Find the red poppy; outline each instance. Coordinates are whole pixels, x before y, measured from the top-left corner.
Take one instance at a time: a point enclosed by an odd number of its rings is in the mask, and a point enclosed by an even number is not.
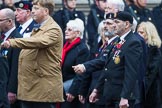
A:
[[[25,4],[23,8],[25,9],[29,9],[29,5]]]
[[[122,45],[123,44],[118,44],[116,45],[117,49],[120,49]]]

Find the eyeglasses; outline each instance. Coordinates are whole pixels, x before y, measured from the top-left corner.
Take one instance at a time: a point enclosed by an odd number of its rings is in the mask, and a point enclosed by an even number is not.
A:
[[[106,2],[106,0],[97,0],[99,1]]]
[[[66,28],[65,31],[69,31],[69,32],[74,30],[71,28]]]
[[[0,22],[7,20],[9,20],[9,18],[4,18],[6,19],[0,19]]]
[[[74,1],[76,2],[78,0],[66,0],[71,2]]]

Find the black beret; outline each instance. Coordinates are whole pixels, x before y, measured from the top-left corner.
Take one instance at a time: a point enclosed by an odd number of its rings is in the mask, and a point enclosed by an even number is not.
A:
[[[32,10],[32,6],[33,6],[31,2],[27,1],[20,1],[18,2],[17,2],[13,5],[17,8],[22,8],[20,9],[30,10],[31,11]]]
[[[115,15],[114,13],[109,13],[105,15],[105,19],[114,19]]]
[[[133,16],[129,13],[124,11],[120,11],[118,12],[117,13],[117,14],[115,18],[116,19],[118,19],[124,21],[129,21],[132,25],[133,23]]]

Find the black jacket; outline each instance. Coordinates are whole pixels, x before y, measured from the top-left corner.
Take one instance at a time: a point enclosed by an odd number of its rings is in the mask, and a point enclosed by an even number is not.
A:
[[[21,49],[17,48],[14,48],[10,47],[9,49],[4,48],[3,47],[1,52],[4,54],[4,52],[8,52],[4,55],[7,57],[9,69],[8,82],[7,86],[7,90],[8,92],[17,93],[18,80],[17,75],[18,77],[18,62],[19,54]],[[9,39],[20,38],[22,37],[17,30],[16,28],[14,31],[13,30],[9,36]]]
[[[3,56],[2,56],[0,52],[0,108],[9,108],[9,104],[7,95],[7,91],[6,86],[7,88],[7,83],[8,77],[9,69],[7,61],[7,59]]]
[[[100,93],[100,87],[104,86],[104,90],[103,94],[106,98],[108,100],[116,99],[117,100],[121,99],[121,97],[128,99],[134,99],[138,96],[136,94],[137,90],[139,93],[139,88],[135,89],[137,84],[137,74],[139,66],[139,60],[141,57],[143,52],[142,51],[142,45],[139,39],[131,32],[125,37],[125,43],[122,45],[121,49],[118,50],[116,48],[112,50],[109,57],[102,57],[102,58],[89,63],[86,63],[85,66],[88,72],[90,71],[92,72],[97,69],[103,69],[103,71],[99,80],[96,87]],[[119,57],[116,63],[115,62],[114,56],[115,52],[119,51],[120,50],[120,52],[118,56]]]
[[[97,82],[99,78],[102,73],[102,70],[98,70],[100,71],[90,72],[92,73],[88,72],[90,73],[87,72],[84,74],[80,89],[79,94],[84,95],[82,96],[87,97],[87,100],[89,100],[89,96],[94,88],[95,88]],[[118,41],[119,38],[118,37],[116,38],[108,45],[104,48],[100,48],[102,49],[102,52],[101,50],[96,58],[98,58],[102,56],[109,56],[110,53],[115,44],[119,42]],[[104,99],[105,98],[101,95],[100,94],[99,101],[98,101],[95,103],[99,105],[103,105],[105,104]]]
[[[74,79],[69,91],[69,93],[74,94],[72,95],[77,95],[79,89],[80,83],[82,79],[82,75],[79,75],[75,73],[72,67],[73,66],[78,65],[76,64],[80,64],[84,62],[88,59],[89,55],[89,51],[86,45],[82,42],[79,44],[78,44],[71,49],[67,54],[65,58],[64,63],[62,66],[62,72],[63,78],[63,82],[69,80],[73,78]]]

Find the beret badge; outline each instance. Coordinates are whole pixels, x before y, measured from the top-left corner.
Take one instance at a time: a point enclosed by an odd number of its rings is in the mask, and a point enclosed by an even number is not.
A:
[[[24,6],[23,2],[22,4],[21,2],[19,5],[20,8],[23,8]]]

